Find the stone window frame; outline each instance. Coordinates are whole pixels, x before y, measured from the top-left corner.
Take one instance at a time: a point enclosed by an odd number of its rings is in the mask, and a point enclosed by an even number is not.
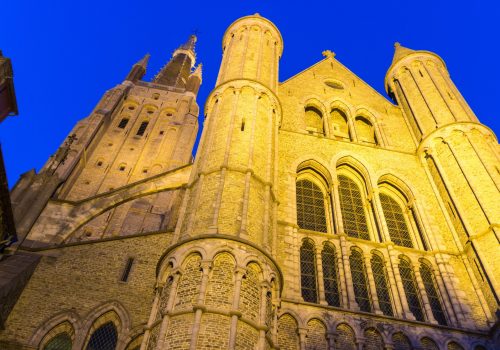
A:
[[[306,302],[313,303],[319,303],[320,299],[318,284],[318,277],[317,264],[318,260],[316,249],[316,244],[312,239],[308,238],[304,238],[301,243],[299,255],[300,275],[300,290],[302,299]],[[307,274],[303,271],[303,250],[306,245],[310,245],[312,253],[312,267],[314,271],[308,274],[311,276],[314,278],[314,285],[308,286],[304,286],[304,281],[303,276]],[[315,301],[308,301],[304,299],[304,289],[305,287],[310,290],[314,292],[315,296]]]
[[[389,236],[385,238],[386,242],[389,238],[393,243],[399,247],[403,247],[422,250],[428,250],[427,244],[424,240],[424,235],[422,222],[418,215],[418,211],[415,207],[414,200],[409,199],[407,194],[391,183],[385,182],[378,183],[378,194],[381,205],[381,211],[380,216],[385,222],[387,225],[386,213],[384,212],[381,195],[387,196],[398,204],[401,209],[401,212],[404,218],[410,240],[412,244],[412,248],[404,245],[398,245],[393,242],[389,228],[387,233]]]
[[[379,237],[377,224],[376,224],[372,206],[370,200],[371,196],[368,190],[368,183],[365,178],[356,168],[349,164],[340,164],[336,170],[336,182],[339,184],[339,176],[344,176],[355,182],[361,194],[361,199],[364,211],[368,232],[368,241],[377,242],[379,241],[378,237]],[[337,220],[344,222],[343,216],[342,205],[340,205],[337,212]],[[339,203],[341,204],[340,199],[339,186],[336,186],[334,195],[339,199]],[[351,238],[365,240],[365,239],[351,236],[346,233],[344,228],[344,234]]]
[[[370,262],[373,278],[374,276],[375,292],[377,295],[379,306],[383,314],[387,316],[394,317],[395,315],[395,304],[394,306],[395,299],[390,284],[388,273],[389,273],[386,262],[386,258],[384,256],[380,251],[376,250],[371,250],[371,257]],[[388,296],[389,300],[384,302],[390,306],[390,313],[389,310],[385,310],[381,305],[381,300],[380,296],[383,291],[379,288],[385,289]],[[374,269],[373,262],[376,258],[380,259],[380,262],[382,266],[382,276],[377,280],[375,277],[378,272]],[[385,285],[380,285],[380,278],[383,278]]]
[[[450,319],[447,313],[447,310],[445,302],[437,281],[436,272],[432,264],[427,260],[422,257],[419,261],[419,269],[420,275],[425,288],[425,292],[429,301],[430,307],[435,320],[441,325],[448,326],[450,323]],[[432,287],[434,290],[432,294],[436,295],[430,295],[429,291],[430,286],[426,285],[426,279],[422,270],[423,267],[428,269],[430,276],[431,281],[427,281],[427,283],[432,283]],[[444,318],[444,322],[439,317],[436,317],[436,313],[442,313]],[[439,306],[437,306],[431,299],[437,299]]]
[[[352,246],[350,250],[349,259],[349,264],[351,272],[353,287],[356,301],[361,311],[370,313],[374,313],[374,308],[371,289],[369,283],[366,265],[367,263],[364,258],[363,250],[356,246]],[[364,281],[359,280],[359,282],[365,282],[363,283],[357,283],[355,284],[354,280],[355,280],[353,272],[353,258],[359,258],[359,261],[361,270],[357,270],[362,274],[358,277],[362,277]],[[359,305],[360,303],[358,299],[362,298],[368,301],[368,307]],[[356,285],[363,289],[362,290],[355,288]],[[360,295],[360,293],[364,293],[366,295]]]
[[[87,330],[84,343],[82,349],[86,349],[91,338],[95,332],[102,326],[109,322],[113,323],[116,330],[117,336],[117,340],[116,347],[118,348],[120,342],[122,326],[122,322],[118,314],[114,310],[110,310],[95,318],[95,319]]]
[[[68,334],[71,340],[72,346],[74,346],[75,340],[75,330],[72,324],[67,320],[65,320],[50,329],[44,336],[40,342],[38,348],[41,349],[45,349],[45,346],[58,336],[64,333]]]
[[[318,231],[313,232],[320,232],[326,234],[333,234],[333,222],[332,211],[331,198],[330,194],[329,187],[328,175],[325,176],[322,172],[315,167],[312,167],[315,165],[304,164],[305,167],[299,168],[295,181],[295,186],[300,181],[306,180],[311,182],[319,188],[323,194],[324,202],[324,211],[326,226],[326,232]],[[297,191],[295,187],[295,193],[296,197],[295,200],[297,213],[298,213],[299,207],[297,200]],[[311,230],[304,228],[299,228],[300,230],[311,231]],[[297,219],[297,226],[298,224],[298,217]]]

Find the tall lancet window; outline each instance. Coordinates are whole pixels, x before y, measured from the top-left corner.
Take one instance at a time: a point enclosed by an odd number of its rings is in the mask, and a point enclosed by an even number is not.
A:
[[[447,325],[446,317],[442,307],[438,292],[436,285],[434,276],[429,266],[424,263],[421,263],[420,268],[420,272],[425,288],[426,293],[430,304],[433,315],[437,322],[442,325]]]
[[[391,240],[396,245],[408,247],[412,248],[413,245],[403,211],[401,207],[394,199],[387,195],[383,193],[380,194],[380,199],[382,206],[383,212],[385,217]]]
[[[338,281],[339,281],[338,277],[337,262],[335,247],[328,243],[325,244],[321,254],[322,261],[323,277],[324,282],[325,298],[329,306],[340,306],[340,297]]]
[[[368,289],[366,271],[362,255],[359,251],[353,249],[349,258],[351,272],[354,291],[356,301],[361,311],[371,312],[371,302]]]
[[[342,217],[345,232],[348,236],[362,239],[369,240],[369,236],[366,216],[361,192],[357,184],[349,178],[343,175],[339,175],[339,194]]]
[[[393,312],[390,295],[388,284],[387,275],[385,265],[383,259],[378,254],[373,254],[371,260],[371,266],[375,283],[377,296],[379,301],[379,305],[384,315],[393,316]]]
[[[317,292],[316,262],[315,259],[315,251],[314,242],[305,239],[300,249],[300,256],[301,278],[301,290],[303,299],[307,302],[316,303],[318,299]]]
[[[366,118],[359,116],[355,119],[356,130],[358,137],[359,141],[360,141],[372,144],[377,144],[374,127],[373,126],[370,121],[369,122]]]
[[[418,321],[424,321],[424,317],[420,300],[418,292],[417,285],[415,278],[414,273],[410,264],[406,259],[400,257],[399,270],[404,290],[408,304],[410,310]]]
[[[297,215],[297,222],[299,227],[304,229],[322,232],[327,232],[325,208],[324,195],[320,188],[310,180],[299,180],[296,184]]]
[[[87,345],[86,350],[115,350],[117,343],[117,337],[118,337],[116,328],[113,322],[107,322],[94,331]]]

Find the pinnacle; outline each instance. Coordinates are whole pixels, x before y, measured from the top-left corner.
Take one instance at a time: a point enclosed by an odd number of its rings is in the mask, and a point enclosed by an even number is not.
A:
[[[147,65],[151,55],[148,52],[144,57],[137,62],[136,65],[142,66],[145,70],[147,67]]]
[[[197,39],[196,35],[192,34],[189,38],[187,42],[180,46],[179,49],[189,50],[190,51],[194,52],[195,48],[195,45],[197,41]]]
[[[395,42],[394,45],[395,50],[392,63],[393,62],[394,63],[398,61],[404,57],[416,51],[412,50],[403,46],[398,42]]]

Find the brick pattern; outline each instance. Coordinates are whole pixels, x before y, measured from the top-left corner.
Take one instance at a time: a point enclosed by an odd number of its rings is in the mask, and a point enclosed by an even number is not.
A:
[[[234,273],[235,265],[234,260],[228,253],[223,253],[216,256],[214,260],[209,283],[205,298],[205,305],[208,307],[213,307],[217,309],[230,309],[232,305],[234,285]]]
[[[258,341],[259,333],[256,329],[246,323],[242,322],[243,321],[238,321],[237,328],[236,345],[235,349],[248,350],[253,350]]]
[[[200,268],[201,257],[196,254],[187,257],[183,269],[183,273],[180,280],[176,296],[176,302],[174,308],[175,311],[187,309],[191,309],[196,302],[198,297],[201,284],[201,279],[202,275]]]
[[[186,350],[190,348],[191,333],[193,324],[194,318],[193,314],[185,314],[178,316],[172,317],[167,331],[165,335],[165,339],[164,348],[171,350]]]
[[[278,323],[278,330],[277,334],[278,344],[280,349],[293,350],[299,350],[299,340],[297,330],[297,323],[294,318],[287,314],[285,314],[279,318]]]
[[[370,328],[365,330],[364,335],[365,339],[364,350],[379,350],[384,348],[383,346],[383,342],[382,337],[378,331],[373,328]]]
[[[394,334],[393,333],[392,340],[394,346],[394,350],[411,350],[412,348],[411,344],[407,336],[400,332],[398,332]]]
[[[247,271],[242,281],[240,296],[240,310],[245,318],[249,319],[256,323],[260,322],[259,321],[260,299],[260,292],[261,270],[259,266],[254,263],[250,263],[247,267]]]
[[[228,349],[229,335],[230,323],[230,319],[226,316],[216,314],[204,313],[202,317],[200,330],[198,336],[198,340],[196,349],[203,350]]]
[[[346,324],[341,324],[337,326],[336,348],[346,350],[356,350],[355,337],[354,332],[351,327]]]
[[[306,350],[319,350],[328,349],[328,343],[326,337],[326,329],[323,323],[315,319],[309,321],[307,325]]]
[[[459,344],[453,341],[449,343],[448,342],[447,349],[448,350],[464,350],[464,348]]]
[[[439,348],[435,342],[431,339],[427,337],[423,337],[420,341],[420,343],[422,350],[439,350]]]
[[[161,325],[161,322],[160,322],[152,328],[150,333],[149,338],[147,345],[147,350],[154,350],[156,347],[158,341],[159,333]]]

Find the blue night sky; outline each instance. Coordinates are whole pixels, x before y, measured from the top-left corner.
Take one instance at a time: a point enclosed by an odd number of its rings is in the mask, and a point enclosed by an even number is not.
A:
[[[214,86],[221,58],[221,42],[224,31],[237,18],[258,12],[276,24],[284,37],[284,51],[280,66],[280,82],[322,60],[321,52],[327,49],[334,51],[337,59],[384,96],[384,76],[391,63],[395,40],[409,48],[433,51],[444,59],[453,80],[481,121],[500,135],[500,118],[496,104],[500,98],[499,39],[499,11],[493,1],[395,1],[270,1],[156,1],[63,1],[7,0],[2,5],[2,32],[0,36],[0,50],[13,61],[19,116],[9,118],[0,125],[0,135],[10,186],[16,182],[19,175],[33,168],[38,170],[63,141],[75,123],[89,114],[104,92],[122,81],[133,64],[148,52],[152,55],[146,80],[150,79],[168,60],[173,50],[186,40],[193,31],[198,31],[197,57],[204,66],[203,84],[197,100],[201,107]]]

